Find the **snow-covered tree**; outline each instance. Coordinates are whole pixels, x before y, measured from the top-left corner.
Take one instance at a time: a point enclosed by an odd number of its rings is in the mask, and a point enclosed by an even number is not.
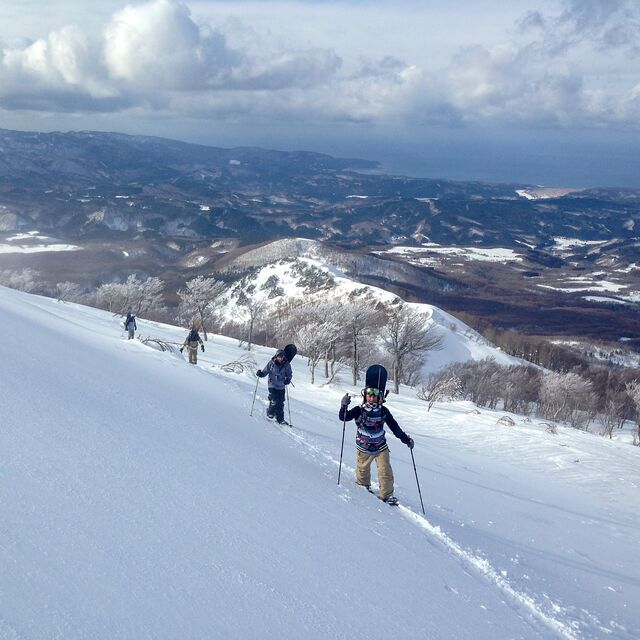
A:
[[[29,293],[36,291],[38,287],[37,278],[38,274],[31,269],[27,268],[20,271],[4,270],[0,272],[0,284],[11,288]]]
[[[84,298],[84,293],[81,287],[76,283],[68,281],[57,283],[56,287],[58,296],[58,301],[63,302],[68,301],[75,302],[79,302]]]
[[[156,277],[150,277],[143,281],[139,280],[132,273],[125,283],[110,283],[102,285],[96,290],[96,299],[98,303],[104,306],[110,311],[114,313],[124,314],[129,308],[137,317],[152,312],[159,312],[165,309],[163,296],[164,282]]]
[[[576,428],[586,428],[590,420],[594,416],[595,399],[590,382],[574,372],[564,373],[551,372],[544,376],[541,382],[540,393],[540,411],[544,417],[557,421],[566,421]]]
[[[403,303],[391,309],[386,325],[382,328],[382,343],[392,359],[392,364],[394,383],[394,392],[399,393],[400,382],[403,375],[403,368],[408,357],[412,355],[423,355],[428,351],[441,348],[443,338],[437,334],[433,327],[428,326],[424,314],[412,309]]]
[[[126,309],[126,297],[125,292],[121,284],[117,283],[106,283],[97,288],[95,295],[97,304],[112,313],[121,313],[122,309]]]
[[[156,312],[164,310],[164,299],[163,294],[164,286],[164,282],[160,279],[156,277],[150,277],[143,281],[139,281],[134,275],[130,275],[125,284],[130,301],[129,305],[136,316],[141,316],[152,312]]]
[[[179,305],[178,314],[180,318],[188,318],[192,320],[197,317],[200,321],[204,340],[207,341],[207,326],[213,319],[217,302],[220,298],[226,287],[224,283],[213,278],[206,278],[201,275],[186,282],[184,290],[177,291],[181,301]]]

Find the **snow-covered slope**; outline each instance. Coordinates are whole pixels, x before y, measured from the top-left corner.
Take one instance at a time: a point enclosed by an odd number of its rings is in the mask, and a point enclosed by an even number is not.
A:
[[[274,261],[254,267],[255,271],[235,284],[223,298],[220,310],[223,320],[235,322],[248,317],[248,312],[236,304],[238,297],[241,293],[264,302],[268,311],[262,315],[269,317],[269,309],[292,300],[307,301],[333,300],[338,302],[365,299],[373,306],[378,302],[389,305],[399,302],[399,297],[381,288],[361,283],[349,277],[338,267],[325,263],[326,256],[318,256],[317,243],[310,241],[298,241],[298,258],[276,259],[272,245],[281,245],[284,241],[268,245],[263,261],[273,257]],[[524,362],[504,353],[459,319],[433,305],[416,303],[406,303],[408,307],[420,311],[424,316],[426,326],[432,327],[435,334],[442,337],[442,348],[426,354],[422,372],[426,376],[453,362],[462,362],[492,358],[501,365],[520,364]],[[248,255],[260,254],[257,249]],[[297,241],[287,240],[290,244]]]
[[[640,599],[639,449],[565,429],[553,437],[536,421],[508,428],[495,424],[500,413],[469,414],[467,403],[436,406],[431,412],[409,392],[388,402],[395,416],[416,441],[415,458],[427,515],[422,516],[409,450],[389,435],[400,508],[389,507],[354,485],[353,426],[348,424],[341,487],[336,482],[342,427],[336,416],[341,394],[358,391],[338,379],[333,386],[311,387],[303,359],[294,360],[294,387],[289,390],[294,428],[284,430],[264,419],[265,388],[261,383],[253,417],[249,416],[256,379],[247,374],[226,373],[218,366],[246,355],[234,341],[215,336],[195,367],[179,356],[124,339],[120,319],[103,312],[0,288],[0,457],[0,639],[277,638],[487,638],[639,638],[637,604]],[[139,333],[177,342],[185,338],[183,329],[139,321]],[[252,355],[263,365],[273,351],[259,348]]]

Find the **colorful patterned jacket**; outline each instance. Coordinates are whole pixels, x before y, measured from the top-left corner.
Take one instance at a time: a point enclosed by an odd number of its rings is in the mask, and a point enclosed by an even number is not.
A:
[[[384,428],[385,424],[390,428],[394,435],[407,445],[409,441],[409,437],[400,427],[388,409],[384,406],[365,403],[349,410],[345,407],[340,407],[339,419],[349,421],[354,418],[357,426],[356,439],[356,445],[358,449],[371,455],[375,455],[387,449],[388,445],[386,441]]]

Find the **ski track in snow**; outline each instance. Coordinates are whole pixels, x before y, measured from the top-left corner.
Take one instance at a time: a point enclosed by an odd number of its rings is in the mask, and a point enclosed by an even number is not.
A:
[[[488,560],[464,548],[456,542],[439,527],[433,524],[424,516],[401,504],[397,508],[402,516],[440,544],[440,546],[455,556],[462,565],[471,568],[504,594],[518,614],[522,615],[524,609],[524,619],[533,618],[565,640],[578,640],[580,636],[574,630],[579,628],[579,622],[572,620],[563,621],[544,609],[560,612],[564,609],[547,596],[547,608],[538,602],[531,596],[514,588],[504,576],[492,566]],[[313,444],[294,430],[295,426],[287,427],[273,423],[274,428],[299,443],[311,453],[314,459],[321,457],[338,467],[341,462],[320,447]],[[355,480],[355,469],[343,462],[343,469]],[[378,488],[377,484],[374,480],[372,486]]]

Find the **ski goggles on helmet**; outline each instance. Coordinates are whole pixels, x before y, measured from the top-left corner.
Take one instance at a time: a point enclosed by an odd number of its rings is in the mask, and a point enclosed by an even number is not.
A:
[[[380,390],[377,388],[369,387],[365,389],[365,395],[369,395],[378,396],[381,394]]]

